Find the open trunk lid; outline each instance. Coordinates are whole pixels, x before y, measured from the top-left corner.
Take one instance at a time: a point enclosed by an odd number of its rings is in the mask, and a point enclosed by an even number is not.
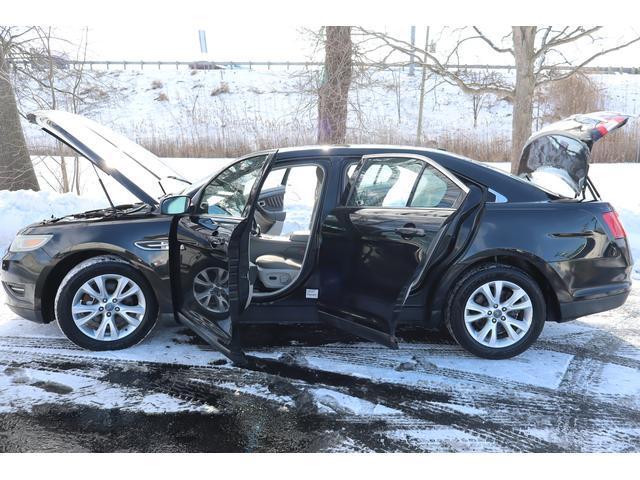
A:
[[[631,115],[612,112],[594,112],[586,114],[577,114],[549,125],[532,135],[525,144],[521,157],[517,174],[545,188],[563,195],[568,186],[574,197],[582,195],[589,182],[588,177],[591,149],[596,141],[626,124]]]
[[[150,205],[159,205],[158,199],[167,193],[161,182],[163,178],[180,177],[173,170],[162,162],[158,157],[134,142],[93,121],[79,115],[57,110],[41,110],[28,115],[27,119],[86,158],[96,167],[106,174],[112,177],[138,199]]]

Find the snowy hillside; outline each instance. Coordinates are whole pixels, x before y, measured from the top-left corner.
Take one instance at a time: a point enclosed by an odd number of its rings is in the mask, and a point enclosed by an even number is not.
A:
[[[266,145],[315,143],[316,115],[316,93],[320,73],[316,70],[297,70],[283,67],[200,71],[165,69],[160,70],[149,68],[144,70],[110,71],[93,72],[85,88],[92,101],[81,109],[87,115],[149,145],[165,142],[199,140],[225,146],[254,149]],[[410,76],[408,69],[358,74],[351,85],[348,141],[352,143],[413,143],[416,132],[420,75]],[[465,138],[494,141],[508,138],[511,130],[511,105],[505,101],[491,97],[485,98],[474,129],[472,99],[456,87],[432,78],[428,80],[425,104],[424,137],[427,142],[438,142],[442,135],[457,135]],[[619,74],[589,76],[605,98],[604,108],[635,114],[640,108],[640,75]],[[32,145],[50,142],[33,126],[26,129]],[[41,107],[27,96],[22,96],[22,110],[28,111]],[[536,108],[535,115],[542,116],[545,112]],[[503,73],[505,78],[512,77],[512,73]]]

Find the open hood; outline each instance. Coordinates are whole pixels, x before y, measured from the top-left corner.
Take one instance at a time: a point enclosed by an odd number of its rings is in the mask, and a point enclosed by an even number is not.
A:
[[[30,121],[86,158],[104,173],[110,176],[141,201],[150,205],[158,205],[160,197],[166,194],[162,185],[161,179],[178,175],[156,156],[137,144],[101,125],[84,117],[66,112],[53,110],[41,110],[27,115]]]
[[[577,114],[549,125],[532,135],[524,146],[519,165],[519,169],[516,173],[536,183],[541,179],[551,176],[558,178],[571,189],[576,197],[583,193],[587,181],[591,151],[594,143],[609,133],[626,124],[631,115],[612,112],[595,112],[587,114]]]

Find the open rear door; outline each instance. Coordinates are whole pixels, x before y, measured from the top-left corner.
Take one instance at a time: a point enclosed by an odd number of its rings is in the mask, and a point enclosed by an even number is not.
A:
[[[396,328],[398,318],[410,293],[425,278],[435,251],[454,238],[446,233],[460,211],[468,208],[467,202],[479,203],[479,195],[469,195],[469,188],[431,159],[420,155],[404,154],[382,154],[363,157],[354,174],[351,190],[345,202],[330,213],[322,224],[319,264],[322,285],[319,294],[319,308],[322,319],[336,328],[397,349]]]
[[[234,363],[243,364],[247,360],[241,348],[238,321],[251,300],[252,286],[256,276],[255,268],[250,264],[248,247],[258,195],[270,166],[276,156],[276,152],[271,154],[253,157],[241,161],[222,171],[196,195],[197,209],[191,213],[175,216],[170,236],[170,253],[171,275],[175,311],[179,320],[215,348],[231,359]]]

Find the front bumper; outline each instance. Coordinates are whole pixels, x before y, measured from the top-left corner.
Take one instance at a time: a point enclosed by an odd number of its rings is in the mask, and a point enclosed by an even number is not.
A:
[[[44,323],[41,305],[41,292],[37,291],[38,281],[43,270],[52,260],[42,249],[31,252],[17,253],[7,252],[3,258],[0,273],[0,281],[4,295],[5,302],[10,309],[19,316],[28,320],[40,323]]]

